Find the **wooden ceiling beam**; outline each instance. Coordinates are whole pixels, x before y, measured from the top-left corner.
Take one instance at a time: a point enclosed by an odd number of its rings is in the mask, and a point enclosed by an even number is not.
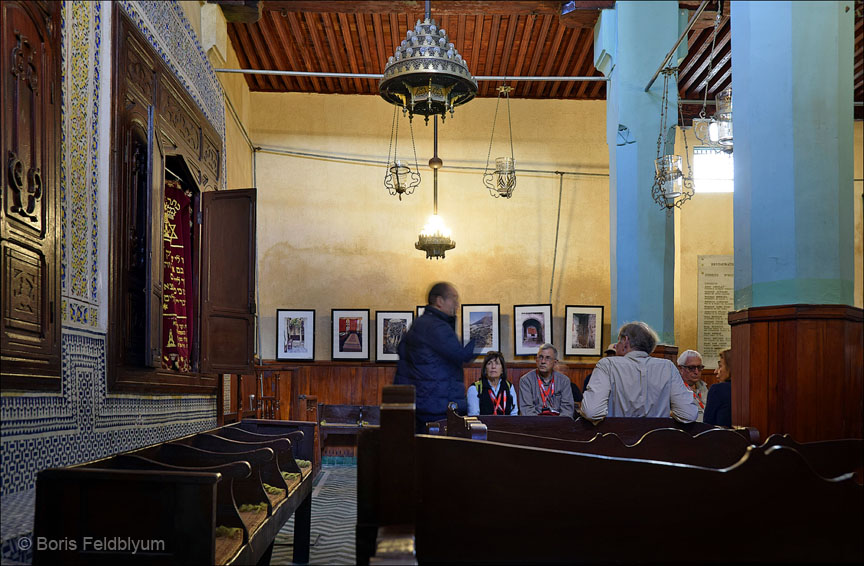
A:
[[[271,23],[280,42],[284,49],[291,70],[302,70],[303,66],[297,58],[297,54],[301,51],[292,43],[288,29],[288,23],[280,15],[270,11],[267,16]],[[310,90],[311,82],[308,77],[296,77],[295,79],[300,90],[306,91]]]
[[[570,34],[569,39],[566,43],[567,47],[563,56],[560,60],[560,62],[555,74],[562,77],[566,72],[567,67],[571,60],[572,55],[578,44],[582,40],[583,35],[580,29],[570,28],[565,28],[566,32]],[[563,83],[559,81],[551,82],[550,89],[548,93],[548,97],[555,98],[559,89],[562,87]]]
[[[468,62],[469,72],[472,65],[475,69],[479,67],[479,58],[480,48],[483,42],[483,37],[484,15],[476,15],[474,19],[474,31],[471,58]],[[465,53],[463,53],[463,58],[465,57]]]
[[[348,67],[343,60],[344,50],[345,44],[341,41],[337,41],[335,27],[335,21],[338,20],[338,14],[321,14],[320,19],[325,35],[327,39],[326,46],[330,55],[335,71],[339,73],[348,73]],[[350,92],[348,84],[352,79],[340,78],[339,81],[343,92]],[[355,87],[358,85],[355,78]]]
[[[529,46],[534,24],[536,18],[533,16],[525,16],[525,24],[521,38],[517,46],[518,54],[516,65],[514,69],[513,75],[517,76],[521,74],[525,58],[528,50],[526,46]],[[513,83],[514,89],[514,94],[521,94],[527,89],[523,88],[520,89],[521,86],[518,81]]]
[[[542,19],[539,35],[537,40],[533,42],[534,50],[530,64],[530,69],[537,69],[538,67],[541,56],[544,52],[545,44],[544,40],[547,36],[552,22],[555,16],[550,15],[544,15]],[[527,83],[524,92],[526,96],[530,95],[530,91],[534,85]]]
[[[566,27],[558,23],[555,27],[555,34],[545,59],[546,63],[543,68],[542,75],[546,76],[550,75],[557,54],[561,45]],[[538,97],[542,96],[545,89],[551,86],[549,82],[538,81],[535,90],[534,95]]]
[[[314,49],[314,53],[317,57],[317,63],[314,68],[318,69],[324,72],[333,72],[326,58],[326,52],[324,48],[323,42],[317,28],[315,18],[315,14],[305,12],[302,16],[306,29],[309,38],[311,38]],[[330,77],[323,77],[329,93],[337,92],[335,85],[335,81]],[[342,88],[345,88],[344,79],[341,79]]]
[[[286,61],[287,46],[277,42],[274,38],[274,33],[270,33],[270,17],[265,20],[258,23],[258,29],[263,37],[263,43],[269,47],[277,69],[282,70],[290,70],[289,66]],[[294,77],[286,76],[283,75],[278,77],[284,89],[290,91],[295,89],[295,81]]]
[[[348,2],[343,0],[264,0],[264,10],[282,11],[297,13],[311,12],[316,13],[375,13],[384,14],[420,12],[422,15],[425,11],[425,2],[421,0],[368,0]],[[430,7],[433,18],[445,15],[451,16],[466,15],[559,15],[563,3],[559,0],[435,0]],[[598,2],[576,2],[579,4],[597,4]],[[601,4],[614,4],[614,2],[599,2]]]
[[[731,41],[731,29],[728,29],[717,38],[715,45],[713,54],[709,52],[699,61],[698,65],[683,81],[679,79],[679,89],[683,91],[690,91],[692,86],[702,75],[711,61],[712,66],[716,66],[716,59],[725,46]]]
[[[493,66],[499,56],[497,48],[498,36],[501,20],[501,15],[493,15],[490,30],[490,35],[487,43],[488,47],[485,54],[485,64],[483,68],[483,75],[493,75]],[[484,90],[487,96],[490,90],[495,85],[487,84]],[[474,74],[479,74],[479,66]]]
[[[252,42],[246,28],[246,24],[235,24],[234,28],[238,40],[251,68],[265,68],[262,63],[258,58],[256,50],[252,46]],[[257,91],[267,91],[268,80],[266,76],[256,75],[254,79]]]
[[[571,68],[570,72],[577,76],[582,75],[582,70],[585,65],[585,60],[589,53],[593,53],[593,33],[588,30],[580,30],[580,33],[586,36],[581,50],[578,54],[575,66]],[[589,82],[582,81],[578,84],[574,81],[569,81],[566,86],[562,97],[569,98],[571,90],[577,86],[577,99],[587,86]]]
[[[507,24],[506,38],[502,50],[502,56],[499,61],[497,69],[492,70],[498,75],[504,76],[508,75],[508,70],[513,47],[514,39],[516,35],[518,26],[519,18],[515,15],[505,17]]]
[[[688,79],[690,73],[700,61],[704,63],[703,56],[706,50],[711,48],[712,44],[712,36],[713,30],[708,30],[703,33],[698,31],[702,36],[702,42],[695,52],[688,50],[688,54],[679,73],[679,82]],[[728,25],[728,16],[722,23],[718,31],[718,37],[722,37],[727,33],[731,38],[731,31]],[[715,50],[718,48],[715,41]],[[705,67],[701,66],[699,72]]]
[[[359,28],[356,34],[351,34],[351,28],[348,15],[343,13],[338,13],[338,18],[343,44],[346,47],[348,63],[352,73],[356,74],[361,72],[357,64],[358,59],[354,47],[353,35],[360,36]],[[358,93],[365,93],[371,91],[367,81],[355,77],[353,80],[355,87]],[[369,60],[369,57],[363,57],[362,60]]]
[[[304,40],[307,36],[303,33],[298,15],[293,13],[289,13],[284,16],[288,23],[295,42],[298,46],[305,65],[305,70],[308,71],[315,69],[309,56],[309,50]],[[317,77],[310,77],[315,92],[323,92],[321,80]]]

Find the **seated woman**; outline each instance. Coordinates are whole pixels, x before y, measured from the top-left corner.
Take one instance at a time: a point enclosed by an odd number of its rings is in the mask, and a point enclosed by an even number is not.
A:
[[[720,352],[717,368],[715,374],[720,381],[712,385],[708,392],[703,423],[731,427],[731,349],[727,349]]]
[[[481,370],[481,378],[468,387],[466,394],[469,416],[486,415],[518,415],[518,406],[517,397],[513,385],[504,376],[506,372],[506,365],[502,352],[491,351],[486,354]]]

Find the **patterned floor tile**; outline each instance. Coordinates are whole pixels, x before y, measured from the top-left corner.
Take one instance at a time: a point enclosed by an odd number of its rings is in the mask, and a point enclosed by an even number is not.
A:
[[[338,565],[355,564],[356,486],[357,470],[355,466],[323,466],[321,474],[312,494],[312,511],[310,565]],[[275,541],[271,564],[276,565],[292,565],[294,520],[293,516],[280,532]]]

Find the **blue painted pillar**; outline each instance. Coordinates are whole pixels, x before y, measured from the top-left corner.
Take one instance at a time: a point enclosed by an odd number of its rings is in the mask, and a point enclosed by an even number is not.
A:
[[[853,291],[853,48],[854,2],[736,1],[731,4],[733,86],[735,310],[761,306],[795,304],[854,304]]]
[[[673,217],[664,212],[653,200],[651,194],[660,123],[663,76],[659,76],[648,93],[643,90],[679,35],[679,9],[676,1],[618,1],[614,10],[604,10],[598,29],[612,58],[603,70],[611,79],[607,85],[607,142],[609,146],[610,190],[610,221],[611,313],[612,339],[622,323],[639,320],[645,322],[658,332],[661,343],[674,344],[674,244]],[[666,123],[674,125],[677,119],[677,87],[671,86],[668,106],[673,116]],[[627,128],[627,132],[619,136],[619,124]]]

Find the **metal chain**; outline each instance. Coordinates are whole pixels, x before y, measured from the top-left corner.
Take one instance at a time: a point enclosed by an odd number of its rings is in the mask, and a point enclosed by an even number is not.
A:
[[[497,120],[497,115],[500,102],[501,98],[501,93],[499,90],[499,94],[497,98],[495,112],[493,118],[492,130],[490,138],[490,142],[487,154],[487,160],[486,164],[485,171],[488,171],[490,158],[491,158],[491,152],[493,144],[494,138],[494,133]]]
[[[706,114],[707,100],[708,93],[713,70],[713,59],[716,43],[717,33],[718,33],[722,16],[722,0],[718,0],[718,9],[715,16],[714,28],[712,34],[711,51],[710,49],[708,60],[708,71],[703,97],[703,104],[700,113],[700,118],[705,118]]]

